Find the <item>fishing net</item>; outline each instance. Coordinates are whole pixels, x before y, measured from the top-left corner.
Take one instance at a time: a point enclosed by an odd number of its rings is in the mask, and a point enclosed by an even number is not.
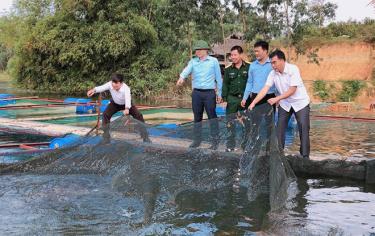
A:
[[[227,230],[235,232],[259,231],[269,212],[276,212],[289,207],[290,201],[296,193],[295,176],[278,146],[275,133],[273,109],[268,104],[256,107],[253,111],[246,111],[196,123],[187,123],[179,125],[167,125],[151,126],[129,117],[121,117],[111,122],[110,126],[98,132],[92,132],[81,138],[71,146],[43,154],[28,161],[8,166],[0,169],[3,178],[13,178],[17,172],[17,178],[11,180],[17,182],[29,175],[32,187],[42,192],[44,185],[69,191],[68,195],[86,188],[88,193],[82,193],[78,201],[98,211],[92,204],[97,203],[105,219],[125,226],[116,225],[110,232],[107,227],[104,231],[108,233],[132,232],[137,235],[160,234],[189,235],[193,232],[218,232]],[[126,217],[112,215],[120,209],[124,210]],[[1,187],[5,190],[12,188],[7,185]],[[96,233],[91,231],[81,231],[85,234]],[[86,209],[89,215],[95,213]],[[76,186],[75,190],[71,190],[71,185]],[[91,199],[89,204],[84,199]],[[241,229],[233,231],[233,227]],[[103,195],[97,196],[97,191]],[[103,227],[97,231],[103,232]],[[83,212],[81,207],[76,209]],[[119,219],[126,219],[119,223]]]

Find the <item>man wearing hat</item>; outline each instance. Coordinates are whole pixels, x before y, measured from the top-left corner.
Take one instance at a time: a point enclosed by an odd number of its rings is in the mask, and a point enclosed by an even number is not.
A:
[[[181,86],[191,73],[192,77],[192,86],[193,90],[192,95],[192,107],[194,115],[194,142],[189,146],[194,148],[200,146],[201,140],[201,130],[202,126],[201,122],[203,118],[203,112],[205,109],[209,120],[217,118],[216,110],[216,102],[220,103],[222,100],[221,96],[222,82],[221,72],[219,63],[217,59],[208,55],[209,46],[208,43],[202,40],[199,40],[194,44],[193,49],[195,56],[190,60],[188,64],[182,72],[178,81],[177,82],[177,86]],[[211,149],[217,149],[218,143],[218,124],[216,120],[210,122],[210,126],[212,142]],[[216,96],[215,88],[217,88],[218,95]]]

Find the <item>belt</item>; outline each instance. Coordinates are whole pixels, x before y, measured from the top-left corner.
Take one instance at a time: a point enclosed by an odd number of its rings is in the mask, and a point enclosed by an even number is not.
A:
[[[243,94],[230,94],[230,95],[235,97],[242,98],[243,96]]]
[[[214,89],[200,89],[194,88],[194,90],[201,92],[207,92],[214,91]]]

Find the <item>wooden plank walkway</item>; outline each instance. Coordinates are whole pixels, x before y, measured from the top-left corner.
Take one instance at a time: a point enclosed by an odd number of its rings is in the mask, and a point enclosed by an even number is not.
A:
[[[61,136],[70,133],[80,135],[82,136],[86,134],[90,131],[90,128],[83,127],[79,127],[64,125],[53,124],[31,121],[26,121],[4,118],[0,118],[0,130],[7,131],[17,132],[17,131],[25,133],[36,134],[51,136]]]

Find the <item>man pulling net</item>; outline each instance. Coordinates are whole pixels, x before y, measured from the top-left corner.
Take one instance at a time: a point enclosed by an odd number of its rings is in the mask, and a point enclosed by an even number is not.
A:
[[[130,115],[134,118],[144,123],[144,119],[143,116],[132,102],[130,88],[124,82],[123,74],[114,73],[111,77],[111,81],[99,86],[92,89],[87,92],[87,96],[90,97],[96,93],[100,93],[109,90],[111,94],[112,98],[109,104],[105,110],[103,114],[103,131],[104,129],[103,139],[104,143],[109,143],[110,141],[109,127],[110,121],[113,115],[119,111],[123,111],[124,116]],[[148,135],[146,128],[141,125],[139,129],[144,142],[151,142]]]

